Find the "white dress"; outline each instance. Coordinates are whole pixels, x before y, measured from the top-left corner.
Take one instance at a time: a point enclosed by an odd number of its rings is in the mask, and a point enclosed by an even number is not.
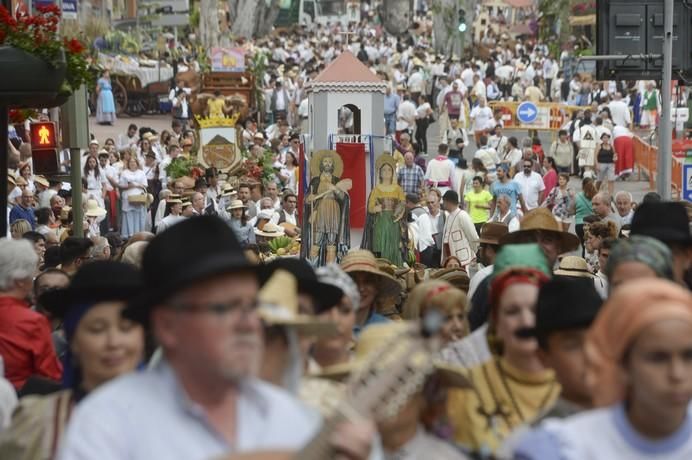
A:
[[[146,193],[147,181],[144,171],[140,170],[132,171],[128,169],[124,169],[121,174],[119,183],[120,187],[127,187],[129,182],[140,187],[125,190],[121,190],[121,207],[122,211],[121,218],[121,235],[125,238],[129,238],[134,234],[145,230],[146,222],[146,206],[143,204],[134,204],[129,202],[129,196]]]

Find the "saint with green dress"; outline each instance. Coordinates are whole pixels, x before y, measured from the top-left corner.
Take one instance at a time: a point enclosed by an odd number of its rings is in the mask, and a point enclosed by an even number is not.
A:
[[[384,153],[377,159],[375,167],[378,183],[371,192],[368,201],[368,214],[362,248],[370,250],[377,256],[388,260],[396,266],[402,266],[406,255],[407,224],[403,218],[405,213],[405,196],[403,190],[395,180],[396,161],[390,154]]]

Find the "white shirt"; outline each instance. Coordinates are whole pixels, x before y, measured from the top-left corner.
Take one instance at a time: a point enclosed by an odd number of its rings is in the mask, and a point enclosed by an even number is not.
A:
[[[397,117],[396,130],[401,131],[406,130],[414,126],[408,122],[415,120],[416,116],[416,108],[414,104],[410,100],[402,101],[399,107],[397,113]]]
[[[415,93],[419,93],[423,91],[423,75],[418,71],[413,73],[409,76],[407,84],[410,92]]]
[[[480,131],[486,129],[490,120],[493,119],[493,113],[489,106],[483,107],[477,106],[472,109],[470,113],[470,117],[473,122],[473,131]]]
[[[297,212],[290,214],[284,210],[278,210],[280,211],[275,211],[271,218],[269,222],[278,225],[282,212],[285,216],[285,222],[293,225],[297,225]]]
[[[629,108],[626,103],[621,100],[612,100],[608,105],[609,110],[610,110],[613,122],[616,126],[629,127],[631,120],[630,112]]]
[[[513,180],[520,185],[523,198],[527,209],[530,210],[538,207],[540,203],[538,201],[540,192],[546,189],[542,177],[533,170],[528,177],[523,173],[516,174]]]
[[[283,390],[258,380],[249,380],[239,391],[236,403],[237,420],[235,444],[231,446],[210,426],[203,408],[189,400],[173,371],[164,360],[153,369],[128,374],[104,385],[75,407],[59,450],[57,460],[146,460],[156,459],[177,460],[207,460],[233,452],[249,452],[259,450],[293,450],[302,446],[314,435],[320,424],[320,417]]]
[[[470,68],[465,68],[461,73],[460,77],[462,80],[465,86],[468,88],[473,86],[473,78],[474,74],[472,69],[469,67]]]

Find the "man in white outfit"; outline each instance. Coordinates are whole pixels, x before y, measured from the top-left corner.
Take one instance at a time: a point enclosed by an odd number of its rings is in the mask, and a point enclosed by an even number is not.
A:
[[[629,106],[622,100],[622,96],[619,92],[614,95],[612,102],[611,100],[608,105],[612,118],[614,125],[623,127],[628,128],[631,123],[631,118]]]

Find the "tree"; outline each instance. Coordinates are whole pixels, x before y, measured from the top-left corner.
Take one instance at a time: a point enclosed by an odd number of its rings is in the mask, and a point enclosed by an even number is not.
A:
[[[205,49],[218,46],[220,33],[219,24],[218,0],[200,0],[200,14],[199,25],[200,39],[202,44]]]
[[[279,6],[280,0],[271,0],[269,6],[265,0],[229,0],[229,9],[232,23],[231,34],[237,37],[243,37],[247,38],[267,36],[270,33],[277,18],[279,13]]]

